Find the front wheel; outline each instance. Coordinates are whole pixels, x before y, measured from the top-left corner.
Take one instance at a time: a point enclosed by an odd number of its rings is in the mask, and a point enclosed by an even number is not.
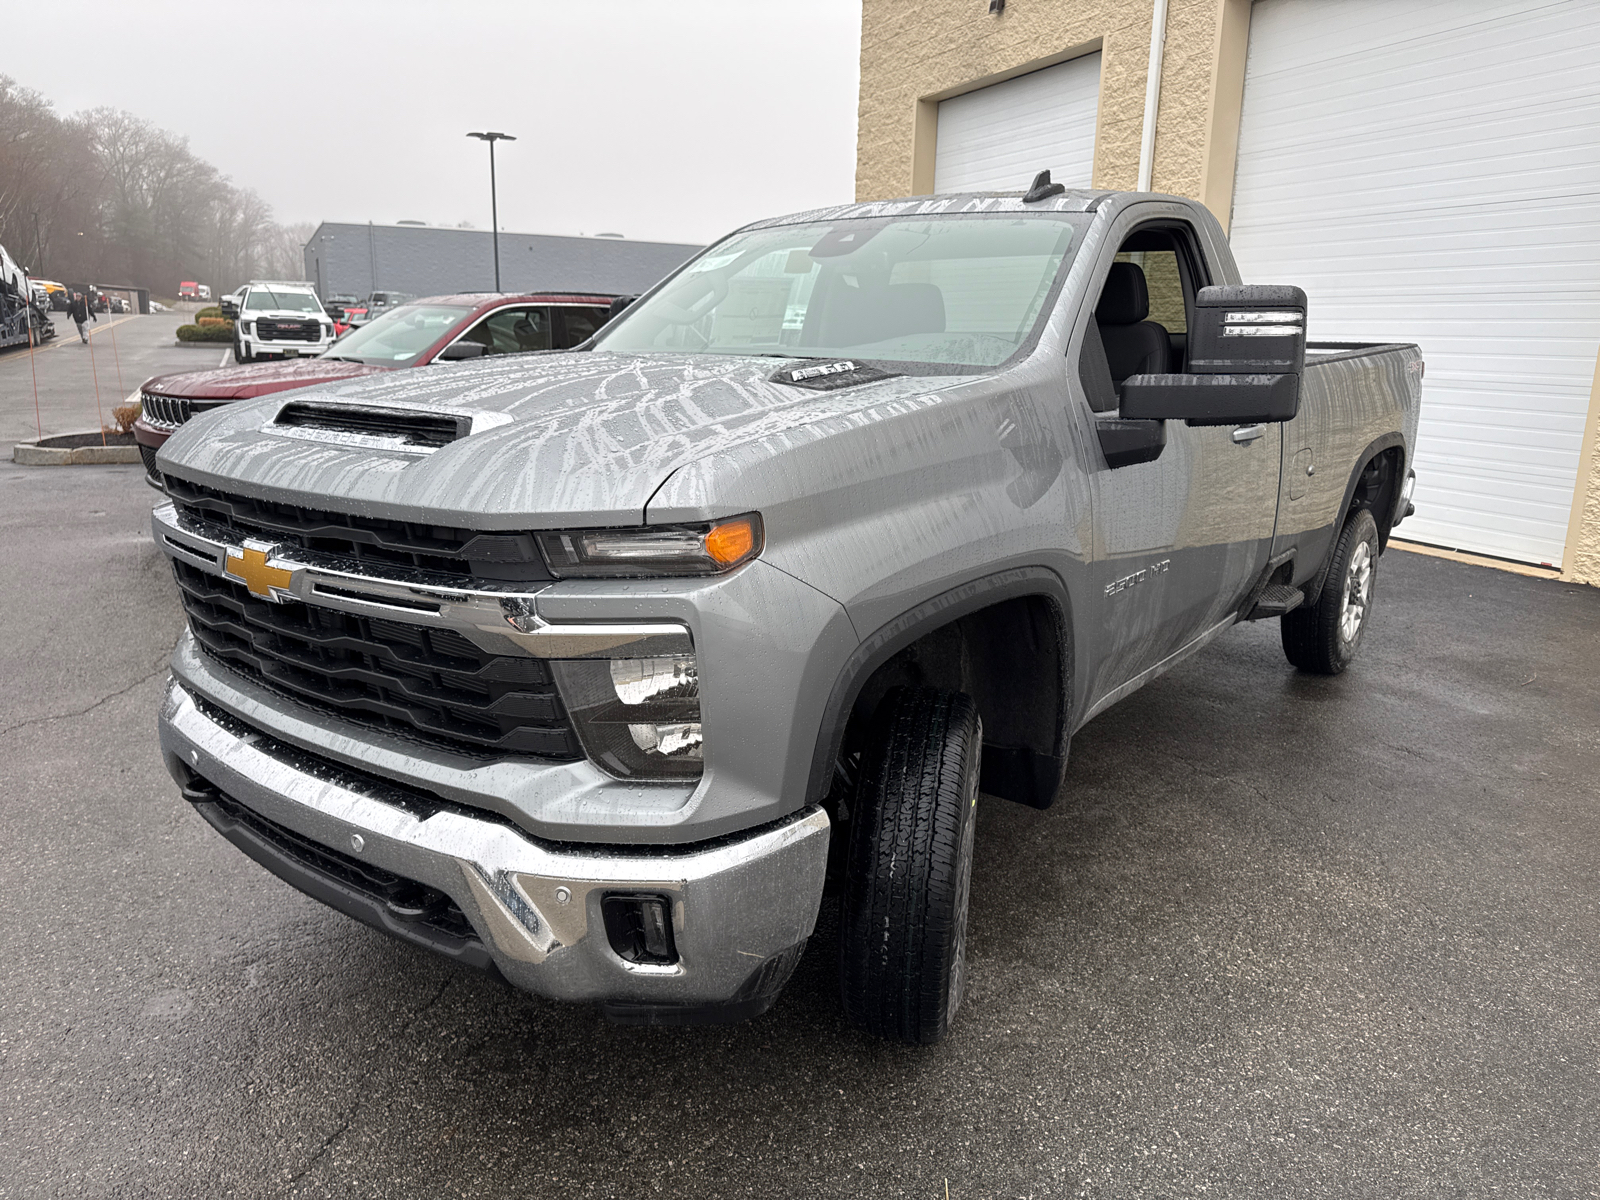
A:
[[[252,361],[250,356],[244,353],[241,343],[235,342],[233,350],[236,363],[241,365],[246,364]]]
[[[1339,536],[1323,589],[1316,604],[1298,608],[1281,617],[1282,643],[1286,657],[1296,668],[1311,673],[1334,675],[1343,672],[1355,656],[1370,616],[1375,591],[1376,569],[1380,549],[1376,524],[1370,511],[1361,507],[1349,516]]]
[[[947,1034],[965,989],[965,941],[982,742],[982,725],[973,701],[963,693],[896,687],[881,700],[864,751],[849,833],[841,939],[841,996],[849,1021],[884,1038],[915,1044],[935,1044]]]

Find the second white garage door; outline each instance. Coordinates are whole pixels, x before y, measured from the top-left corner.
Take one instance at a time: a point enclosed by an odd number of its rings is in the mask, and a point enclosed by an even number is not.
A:
[[[1579,0],[1259,0],[1253,7],[1231,240],[1246,282],[1299,284],[1308,291],[1311,336],[1418,341],[1427,364],[1417,461],[1417,515],[1402,528],[1410,538],[1536,563],[1561,564],[1600,336],[1600,4]]]
[[[935,192],[1024,190],[1039,170],[1051,169],[1053,180],[1070,188],[1091,187],[1099,95],[1101,54],[1094,53],[940,102],[935,151]]]

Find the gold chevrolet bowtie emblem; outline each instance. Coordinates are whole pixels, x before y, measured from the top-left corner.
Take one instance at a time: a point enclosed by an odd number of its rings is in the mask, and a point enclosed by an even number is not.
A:
[[[268,550],[246,542],[242,548],[227,548],[225,570],[228,575],[243,582],[252,595],[275,602],[282,602],[280,591],[288,591],[294,574],[290,570],[268,565]]]

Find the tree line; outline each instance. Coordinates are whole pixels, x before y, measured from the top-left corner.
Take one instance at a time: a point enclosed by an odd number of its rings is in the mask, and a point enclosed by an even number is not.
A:
[[[314,226],[281,226],[272,221],[270,206],[253,191],[239,188],[188,149],[188,141],[128,112],[102,106],[68,117],[59,116],[48,99],[0,74],[0,244],[34,276],[67,282],[145,286],[156,296],[175,296],[180,280],[207,282],[219,296],[251,278],[302,278],[302,248]]]

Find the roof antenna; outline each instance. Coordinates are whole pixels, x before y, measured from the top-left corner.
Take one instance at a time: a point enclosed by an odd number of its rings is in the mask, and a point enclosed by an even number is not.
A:
[[[1064,185],[1051,182],[1051,172],[1047,169],[1038,173],[1034,179],[1031,186],[1022,199],[1022,203],[1036,203],[1056,195],[1062,194],[1067,190]]]

